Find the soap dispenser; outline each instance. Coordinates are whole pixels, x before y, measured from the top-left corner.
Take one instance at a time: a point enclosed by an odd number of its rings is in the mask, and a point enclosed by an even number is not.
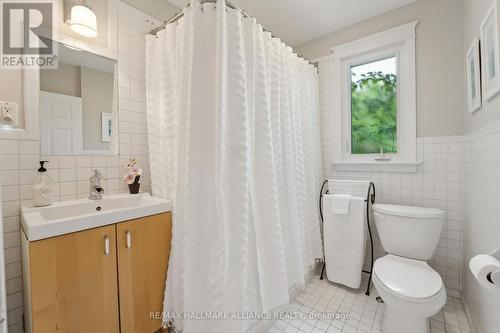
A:
[[[48,161],[40,161],[40,167],[38,170],[38,174],[35,178],[33,182],[33,202],[35,207],[47,206],[52,204],[52,182],[51,178],[47,174],[47,170],[44,166],[44,163],[48,163]]]

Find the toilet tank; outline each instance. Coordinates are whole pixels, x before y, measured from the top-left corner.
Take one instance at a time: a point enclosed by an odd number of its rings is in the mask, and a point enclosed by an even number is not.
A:
[[[444,213],[442,210],[432,208],[379,204],[374,204],[373,208],[376,226],[384,250],[390,254],[420,260],[427,260],[431,259],[437,247],[442,230]]]

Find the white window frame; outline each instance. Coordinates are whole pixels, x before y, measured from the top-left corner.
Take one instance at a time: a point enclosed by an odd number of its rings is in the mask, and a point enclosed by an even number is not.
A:
[[[334,151],[334,166],[336,170],[385,171],[415,172],[417,163],[416,140],[416,97],[415,32],[417,21],[394,28],[332,48],[333,60],[333,103],[335,140]],[[397,137],[398,143],[397,154],[387,154],[383,157],[379,154],[351,154],[351,67],[388,58],[396,55],[397,77]]]

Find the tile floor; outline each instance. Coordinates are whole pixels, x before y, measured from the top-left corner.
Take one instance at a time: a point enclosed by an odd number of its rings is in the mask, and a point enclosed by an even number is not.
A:
[[[313,280],[288,308],[288,315],[276,323],[267,333],[293,333],[297,332],[320,333],[338,333],[342,332],[349,333],[380,333],[385,305],[376,301],[377,293],[373,285],[370,296],[364,295],[366,283],[362,284],[362,290],[357,291],[322,280],[315,277]],[[449,297],[446,306],[431,320],[431,333],[471,333],[461,300]]]

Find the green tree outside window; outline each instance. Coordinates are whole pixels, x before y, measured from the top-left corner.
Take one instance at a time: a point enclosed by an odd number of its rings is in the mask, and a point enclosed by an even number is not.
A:
[[[360,74],[357,74],[352,68],[351,72],[352,76],[351,99],[351,154],[379,154],[382,148],[384,153],[397,153],[397,78],[395,74],[381,71],[371,71]],[[395,58],[390,58],[394,63],[394,73],[395,71]],[[373,63],[374,67],[376,68],[376,63]]]

